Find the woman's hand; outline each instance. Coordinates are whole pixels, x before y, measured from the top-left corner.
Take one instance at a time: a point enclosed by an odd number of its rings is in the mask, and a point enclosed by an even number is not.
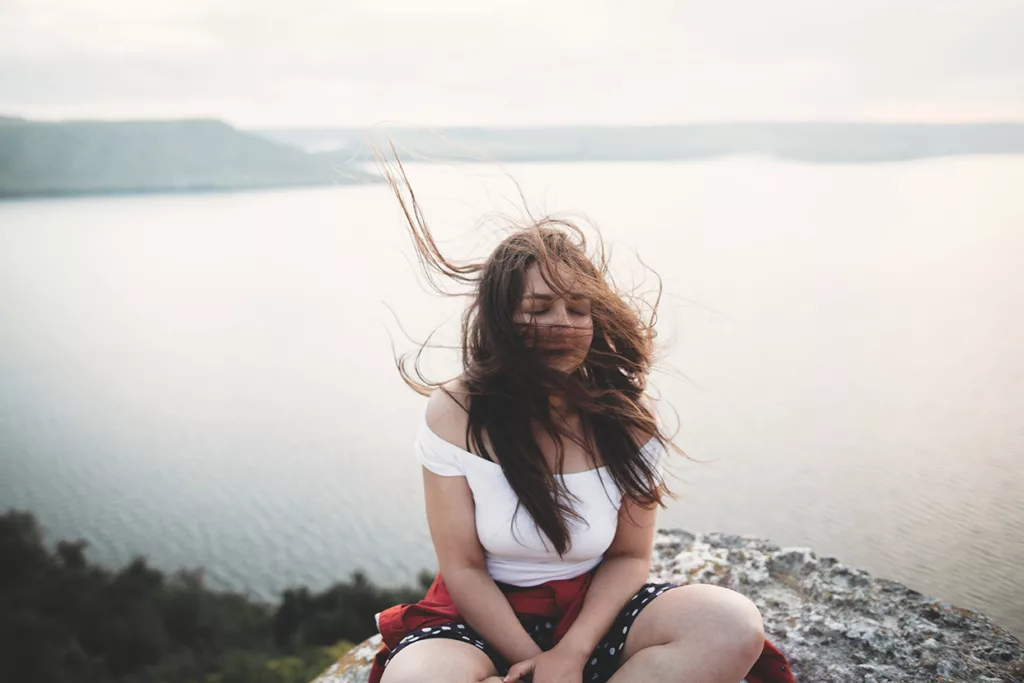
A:
[[[576,652],[556,646],[552,649],[513,665],[504,679],[504,683],[511,683],[521,680],[528,680],[534,683],[582,683],[583,670],[589,655],[586,653]]]

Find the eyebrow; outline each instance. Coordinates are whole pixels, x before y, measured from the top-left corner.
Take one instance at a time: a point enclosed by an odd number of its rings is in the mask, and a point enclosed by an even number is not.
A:
[[[558,297],[552,294],[534,293],[526,293],[523,298],[526,299],[538,299],[548,301],[550,301]],[[571,299],[578,299],[580,300],[588,298],[580,293],[572,292],[567,294],[566,298]]]

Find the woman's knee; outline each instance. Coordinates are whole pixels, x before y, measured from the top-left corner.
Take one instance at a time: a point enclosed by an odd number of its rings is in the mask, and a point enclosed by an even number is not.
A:
[[[733,590],[708,584],[692,584],[671,590],[661,595],[649,608],[658,623],[652,625],[660,634],[650,633],[654,638],[652,644],[676,642],[689,645],[698,642],[732,658],[755,661],[763,650],[764,632],[761,615],[755,604],[745,596]]]
[[[406,646],[393,657],[384,670],[381,683],[479,683],[496,674],[494,666],[487,655],[474,645],[452,639],[436,638],[420,641]]]
[[[756,661],[762,651],[765,638],[762,617],[756,605],[748,597],[730,589],[709,585],[700,585],[702,608],[707,618],[707,625],[713,629],[714,639],[719,647],[729,651],[738,658]]]
[[[740,656],[749,659],[752,663],[758,659],[763,651],[765,638],[763,619],[756,605],[745,596],[739,596],[743,599],[733,615],[734,630],[737,636],[737,642]]]

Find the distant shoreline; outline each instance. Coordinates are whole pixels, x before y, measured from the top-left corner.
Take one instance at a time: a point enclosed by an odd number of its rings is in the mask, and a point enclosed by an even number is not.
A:
[[[353,185],[327,182],[280,184],[270,185],[207,186],[187,187],[154,187],[136,190],[124,189],[115,189],[105,190],[101,189],[76,192],[60,191],[17,194],[0,194],[0,202],[12,202],[51,199],[116,198],[125,197],[192,195],[208,195],[226,193],[256,192],[270,190],[307,189],[335,187],[347,187]]]
[[[86,121],[40,122],[0,117],[0,199],[15,199],[211,192],[365,183],[381,180],[373,174],[325,156],[299,150],[252,133],[243,132],[217,120],[113,122]]]
[[[944,124],[814,123],[734,123],[663,126],[609,126],[393,128],[286,128],[243,131],[217,120],[96,122],[92,121],[42,122],[0,116],[0,200],[234,192],[303,187],[323,187],[379,182],[383,179],[365,167],[375,161],[373,147],[389,153],[393,142],[402,161],[461,163],[559,163],[694,162],[740,156],[829,165],[887,163],[962,156],[1024,155],[1024,123]]]
[[[1024,122],[954,124],[818,123],[736,123],[645,126],[574,126],[494,128],[478,127],[415,128],[411,127],[261,129],[252,131],[280,144],[347,163],[374,160],[372,146],[389,152],[392,142],[403,160],[481,162],[537,162],[692,161],[738,155],[751,155],[816,163],[880,163],[952,156],[1024,154]]]

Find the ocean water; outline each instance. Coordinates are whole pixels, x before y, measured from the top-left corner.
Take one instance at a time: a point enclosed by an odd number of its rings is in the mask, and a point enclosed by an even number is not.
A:
[[[1020,635],[1024,634],[1024,192],[1024,156],[863,165],[814,165],[753,158],[677,163],[410,166],[410,174],[441,245],[455,256],[483,255],[499,235],[505,214],[568,212],[598,227],[612,251],[619,284],[649,294],[662,279],[659,368],[652,380],[668,425],[678,424],[677,444],[704,464],[677,460],[676,500],[661,515],[660,526],[759,535],[782,545],[805,546],[965,607],[981,610]],[[161,569],[204,566],[209,582],[269,599],[293,584],[321,588],[361,568],[383,584],[402,583],[435,564],[422,511],[419,470],[409,446],[425,405],[395,373],[392,346],[403,352],[438,327],[437,341],[451,344],[464,300],[433,297],[419,279],[394,198],[383,185],[236,193],[21,201],[0,203],[0,506],[36,512],[51,539],[87,538],[91,559],[116,567],[140,553]],[[441,349],[427,355],[426,368],[440,378],[457,367],[457,357]]]

